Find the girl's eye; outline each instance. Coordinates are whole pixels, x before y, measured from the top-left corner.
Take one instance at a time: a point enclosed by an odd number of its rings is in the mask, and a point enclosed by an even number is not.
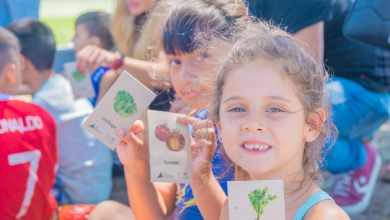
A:
[[[171,60],[168,62],[169,66],[172,66],[173,67],[181,64],[179,60]]]
[[[232,108],[228,111],[231,112],[246,112],[245,108],[241,107],[235,107],[233,108]]]
[[[282,109],[274,107],[270,107],[272,108],[269,108],[265,111],[271,113],[275,113],[284,112]]]

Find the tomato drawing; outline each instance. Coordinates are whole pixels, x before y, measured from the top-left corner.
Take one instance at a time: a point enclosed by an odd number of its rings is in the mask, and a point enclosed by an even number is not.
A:
[[[158,125],[155,129],[155,135],[160,141],[164,141],[165,142],[171,134],[172,133],[170,129],[166,126],[168,125],[164,123],[165,124],[162,124]]]

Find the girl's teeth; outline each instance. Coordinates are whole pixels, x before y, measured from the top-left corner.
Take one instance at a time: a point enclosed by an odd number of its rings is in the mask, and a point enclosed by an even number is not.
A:
[[[244,147],[249,150],[266,150],[270,147],[266,145],[248,144],[244,144]]]

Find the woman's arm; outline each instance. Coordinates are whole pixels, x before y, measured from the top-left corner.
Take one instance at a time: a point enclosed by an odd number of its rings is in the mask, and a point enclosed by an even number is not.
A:
[[[116,71],[120,73],[124,70],[128,71],[132,75],[149,88],[161,89],[166,88],[166,83],[165,79],[160,79],[168,73],[168,66],[165,62],[165,56],[161,53],[158,58],[156,62],[140,60],[129,57],[124,57],[122,66],[118,69]],[[88,45],[81,50],[76,54],[77,64],[77,68],[80,72],[84,72],[87,70],[92,72],[100,66],[112,67],[114,63],[121,59],[121,55],[118,53],[112,52],[92,45]]]

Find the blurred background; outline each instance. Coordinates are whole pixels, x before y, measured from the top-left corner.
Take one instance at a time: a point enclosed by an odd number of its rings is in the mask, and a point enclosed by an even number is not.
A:
[[[114,9],[115,4],[115,0],[41,0],[40,4],[40,8],[39,12],[40,20],[47,25],[53,30],[55,37],[57,45],[60,48],[68,45],[71,41],[74,34],[75,28],[74,26],[76,18],[81,14],[88,11],[95,11],[97,10],[112,13]]]

